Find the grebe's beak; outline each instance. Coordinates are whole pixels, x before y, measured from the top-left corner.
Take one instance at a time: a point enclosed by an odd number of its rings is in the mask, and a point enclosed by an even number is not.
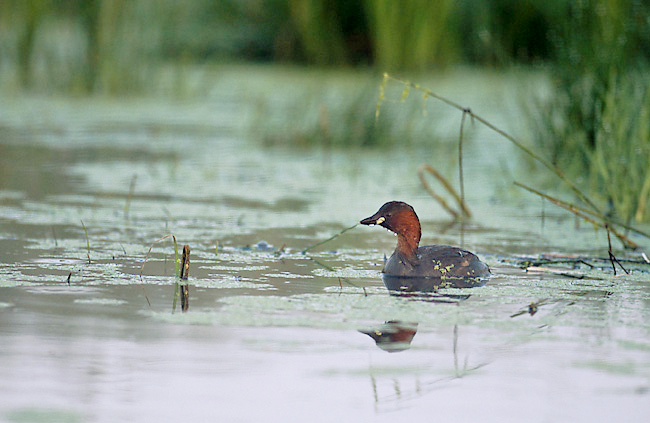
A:
[[[369,217],[360,221],[360,224],[373,226],[371,225],[380,225],[385,221],[385,217],[381,216],[377,217],[375,214],[375,216]]]

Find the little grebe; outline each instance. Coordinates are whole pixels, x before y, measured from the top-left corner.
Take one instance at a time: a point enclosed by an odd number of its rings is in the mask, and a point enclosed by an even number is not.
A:
[[[385,284],[390,289],[415,290],[434,290],[439,287],[467,287],[479,285],[471,281],[491,275],[488,266],[479,260],[477,256],[472,253],[456,247],[441,245],[418,246],[421,236],[421,228],[419,220],[413,208],[404,202],[392,201],[384,204],[373,216],[363,219],[360,223],[366,225],[379,225],[395,233],[398,237],[396,250],[385,263],[383,270]],[[423,285],[419,282],[405,282],[406,278],[414,278],[431,280]]]

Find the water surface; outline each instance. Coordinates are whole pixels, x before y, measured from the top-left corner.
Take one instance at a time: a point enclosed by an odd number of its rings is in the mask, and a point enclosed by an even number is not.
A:
[[[519,158],[507,142],[475,127],[465,147],[466,192],[474,217],[461,231],[421,187],[415,170],[423,163],[433,164],[454,179],[455,144],[369,149],[263,147],[259,140],[259,102],[292,103],[310,76],[275,74],[260,82],[260,72],[236,70],[220,76],[205,96],[192,101],[18,98],[2,102],[0,124],[0,369],[0,419],[4,421],[152,421],[195,420],[246,421],[393,421],[397,419],[468,421],[645,421],[650,411],[650,279],[643,264],[627,264],[632,274],[615,277],[607,261],[607,236],[512,186],[513,180],[535,181],[538,177],[513,164]],[[462,245],[486,260],[495,274],[484,288],[448,291],[422,298],[389,296],[379,277],[383,256],[393,250],[395,238],[381,228],[357,227],[304,255],[300,251],[351,226],[393,198],[412,203],[423,221],[423,242]],[[506,77],[463,73],[438,80],[440,90],[500,125],[518,121]],[[175,288],[173,243],[168,239],[150,245],[169,233],[191,248],[189,312],[173,311]],[[551,254],[583,256],[597,268],[564,266],[565,275],[525,272],[517,266],[522,260]],[[389,330],[391,321],[415,330],[412,341],[389,353],[364,332]],[[439,107],[426,115],[455,133],[460,117]],[[352,84],[349,78],[334,76],[326,84]],[[640,260],[640,253],[617,251],[621,258]]]

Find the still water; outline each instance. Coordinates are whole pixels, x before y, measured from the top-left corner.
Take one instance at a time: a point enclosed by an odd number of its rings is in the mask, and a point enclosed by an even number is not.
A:
[[[630,263],[631,275],[614,275],[607,260],[607,236],[512,186],[514,179],[534,183],[545,178],[516,165],[519,156],[506,141],[477,127],[465,147],[466,197],[475,217],[461,230],[422,189],[415,170],[426,162],[455,178],[455,144],[343,150],[321,147],[260,146],[259,102],[288,102],[301,85],[280,72],[260,83],[261,72],[235,70],[220,74],[206,94],[189,100],[19,98],[3,99],[0,110],[0,422],[224,421],[427,421],[550,422],[647,421],[650,410],[650,277],[645,265]],[[393,252],[395,237],[380,228],[356,227],[305,254],[301,251],[359,222],[388,200],[405,200],[414,206],[423,223],[423,243],[463,244],[490,265],[494,274],[485,287],[446,291],[424,298],[390,296],[379,277],[384,255]],[[517,121],[506,77],[466,73],[434,81],[444,93],[509,130],[508,123]],[[174,248],[169,233],[191,248],[188,312],[175,308]],[[522,261],[553,255],[582,257],[592,265],[556,266],[562,273],[521,271]],[[440,107],[422,119],[439,119],[455,133],[460,116]],[[616,251],[620,258],[640,262],[640,252]],[[402,342],[385,343],[389,333]]]

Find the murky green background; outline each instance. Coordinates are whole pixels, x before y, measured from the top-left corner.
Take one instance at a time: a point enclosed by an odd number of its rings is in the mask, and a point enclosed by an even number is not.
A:
[[[403,420],[551,422],[645,421],[650,412],[650,280],[645,266],[629,264],[631,275],[614,277],[607,261],[607,236],[513,186],[513,180],[528,182],[548,178],[524,168],[516,150],[506,141],[474,125],[464,151],[466,194],[475,218],[462,231],[422,189],[415,170],[423,163],[430,163],[455,180],[455,140],[427,147],[405,143],[388,149],[338,149],[323,147],[262,147],[265,118],[276,118],[306,90],[381,81],[369,75],[318,75],[232,67],[218,70],[203,94],[187,101],[166,96],[119,100],[28,97],[2,99],[0,108],[0,421],[54,421],[77,422],[154,421],[386,421]],[[394,249],[394,237],[380,228],[357,227],[304,255],[300,251],[367,217],[388,199],[412,203],[423,222],[423,242],[461,245],[475,252],[491,266],[495,275],[483,288],[447,291],[440,297],[420,299],[389,296],[380,279],[382,258]],[[428,85],[508,130],[521,130],[517,99],[537,76],[523,75],[523,85],[512,83],[513,75],[463,72],[429,81]],[[144,264],[151,243],[169,233],[191,248],[189,312],[172,311],[175,289],[172,239],[157,242]],[[567,268],[585,279],[521,271],[515,264],[525,256],[538,257],[545,254],[581,254],[598,267]],[[410,349],[389,354],[358,330],[382,329],[387,320],[418,324]],[[423,119],[438,122],[444,135],[457,134],[460,115],[442,106],[431,105]],[[615,248],[620,259],[640,260],[640,252],[625,253]],[[529,313],[530,303],[539,303],[535,313]],[[82,221],[88,231],[89,253]]]

